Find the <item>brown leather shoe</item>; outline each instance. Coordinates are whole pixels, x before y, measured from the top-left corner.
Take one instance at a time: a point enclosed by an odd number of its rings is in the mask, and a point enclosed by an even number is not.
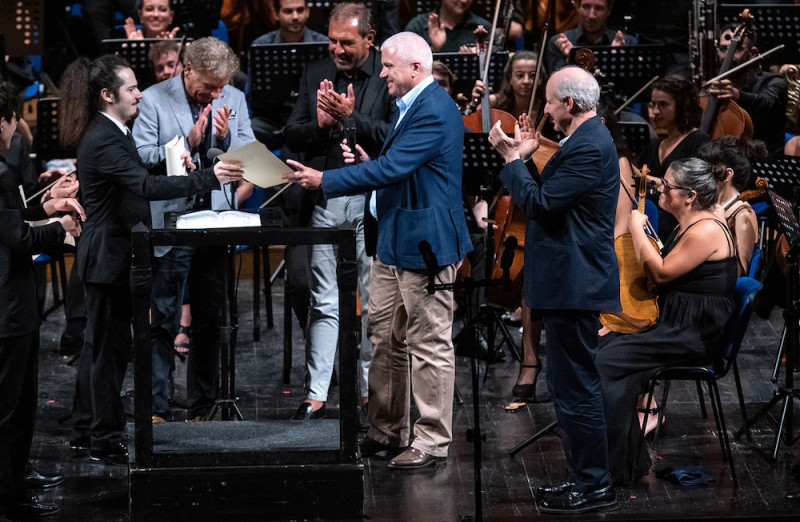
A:
[[[156,415],[152,415],[152,422],[153,424],[160,423],[166,423],[166,421],[165,419],[161,417]]]
[[[436,461],[442,459],[422,451],[416,448],[412,447],[407,450],[390,461],[388,465],[389,468],[398,469],[417,469],[426,467],[435,464]]]

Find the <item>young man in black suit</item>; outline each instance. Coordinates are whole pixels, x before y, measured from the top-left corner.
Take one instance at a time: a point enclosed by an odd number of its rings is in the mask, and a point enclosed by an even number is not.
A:
[[[79,272],[84,283],[88,316],[79,382],[89,386],[91,398],[91,427],[75,420],[73,445],[89,447],[92,458],[119,465],[127,465],[127,448],[123,441],[125,418],[120,393],[131,346],[132,303],[129,279],[131,229],[138,223],[151,224],[149,200],[184,197],[219,188],[220,184],[243,179],[240,167],[224,163],[183,176],[151,176],[142,164],[127,124],[138,115],[138,104],[141,97],[134,73],[124,59],[114,55],[105,55],[93,61],[78,59],[67,68],[62,79],[61,122],[60,135],[65,146],[78,145],[77,154],[82,200],[88,216],[78,248]],[[184,151],[183,157],[186,167],[193,168],[188,152]]]
[[[530,133],[509,138],[495,125],[488,138],[507,163],[500,175],[513,200],[527,214],[524,275],[524,300],[531,308],[541,310],[547,337],[547,383],[553,402],[570,473],[567,482],[551,487],[540,487],[536,493],[542,512],[577,513],[614,506],[617,502],[611,483],[601,383],[595,362],[600,327],[599,312],[620,311],[618,265],[615,252],[613,231],[619,184],[618,158],[612,138],[596,111],[600,90],[596,80],[582,68],[568,67],[556,72],[547,83],[545,113],[551,116],[556,128],[568,136],[540,173],[530,158],[538,146],[538,139]],[[524,128],[532,127],[529,117],[521,118]]]

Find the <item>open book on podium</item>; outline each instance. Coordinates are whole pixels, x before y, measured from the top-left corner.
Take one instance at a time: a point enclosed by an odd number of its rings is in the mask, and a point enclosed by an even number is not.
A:
[[[204,210],[178,216],[175,223],[177,229],[200,229],[223,228],[250,227],[261,227],[261,214],[233,210],[223,211]]]

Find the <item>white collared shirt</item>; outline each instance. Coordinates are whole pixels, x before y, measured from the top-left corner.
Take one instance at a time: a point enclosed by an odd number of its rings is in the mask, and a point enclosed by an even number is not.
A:
[[[130,129],[125,125],[119,121],[119,120],[112,116],[108,113],[103,111],[99,111],[109,119],[122,131],[124,135],[126,135],[130,133]]]

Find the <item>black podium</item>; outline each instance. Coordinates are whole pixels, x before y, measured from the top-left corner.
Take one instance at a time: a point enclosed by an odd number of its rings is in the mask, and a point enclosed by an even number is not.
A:
[[[134,342],[136,353],[134,369],[135,408],[133,424],[129,425],[129,504],[131,520],[158,520],[181,519],[214,520],[363,519],[363,464],[357,459],[357,401],[356,368],[358,357],[356,317],[356,265],[355,232],[351,230],[298,228],[236,228],[193,230],[149,230],[140,223],[133,229],[131,282],[134,302]],[[149,314],[152,285],[152,247],[158,245],[196,246],[201,245],[227,246],[239,244],[255,245],[274,244],[338,244],[338,270],[340,319],[339,340],[340,419],[326,419],[310,422],[283,420],[178,423],[151,424],[151,352]]]

